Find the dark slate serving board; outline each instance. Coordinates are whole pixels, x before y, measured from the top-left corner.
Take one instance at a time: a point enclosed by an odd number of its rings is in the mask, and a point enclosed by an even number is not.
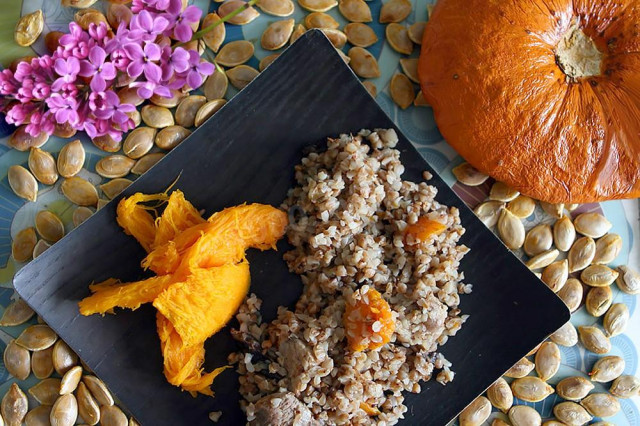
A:
[[[371,98],[320,31],[308,32],[218,113],[127,189],[124,194],[161,192],[180,175],[177,185],[193,203],[210,214],[225,207],[246,202],[259,202],[280,205],[293,181],[293,166],[298,163],[306,146],[324,141],[325,137],[367,128],[396,128],[392,122]],[[144,426],[209,425],[208,412],[223,410],[219,424],[236,425],[246,422],[238,404],[237,377],[234,371],[226,371],[214,382],[215,399],[202,396],[194,398],[165,382],[153,308],[147,305],[136,311],[119,311],[117,315],[84,317],[78,315],[77,302],[88,294],[88,283],[115,276],[128,282],[142,277],[139,262],[145,254],[134,239],[124,234],[115,221],[115,208],[120,196],[15,275],[14,284],[18,292],[79,355]],[[444,425],[529,350],[570,319],[565,305],[540,281],[474,216],[398,130],[406,180],[421,181],[424,169],[436,176],[429,182],[439,188],[438,201],[459,208],[466,233],[461,241],[472,249],[461,264],[468,282],[475,284],[471,295],[462,297],[461,310],[471,316],[460,332],[444,346],[443,352],[453,364],[456,380],[444,387],[433,381],[423,385],[421,395],[409,394],[404,424]],[[278,305],[293,305],[301,290],[300,278],[289,273],[281,256],[286,247],[282,242],[279,252],[250,253],[253,291],[264,299],[263,313],[266,320],[273,319]],[[225,364],[227,355],[238,348],[226,329],[207,341],[207,370]]]

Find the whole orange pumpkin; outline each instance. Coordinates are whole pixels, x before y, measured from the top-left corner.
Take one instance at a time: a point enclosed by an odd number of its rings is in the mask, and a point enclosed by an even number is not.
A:
[[[546,201],[580,203],[607,199],[639,197],[640,193],[640,0],[438,0],[426,27],[419,64],[419,74],[424,95],[433,108],[437,124],[444,138],[474,167],[532,197]]]

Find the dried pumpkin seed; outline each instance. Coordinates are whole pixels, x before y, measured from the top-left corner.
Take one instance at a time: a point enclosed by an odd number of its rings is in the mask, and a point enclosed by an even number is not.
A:
[[[411,54],[413,50],[413,45],[412,41],[408,38],[408,32],[406,27],[400,24],[395,23],[391,23],[386,26],[385,33],[386,39],[390,46],[399,53],[407,55]]]
[[[38,148],[31,148],[28,160],[29,169],[36,179],[40,182],[47,185],[52,185],[57,181],[58,177],[55,160],[51,154]]]
[[[557,294],[563,301],[572,313],[573,312],[578,309],[582,301],[583,295],[583,289],[582,285],[578,279],[574,278],[569,278],[565,284],[562,288]]]
[[[603,383],[610,382],[621,376],[625,368],[625,363],[624,359],[618,356],[607,356],[597,360],[589,374],[590,376],[590,380],[594,382],[601,382]]]
[[[478,186],[484,183],[488,179],[488,175],[480,172],[467,162],[463,162],[452,169],[452,172],[458,181],[467,186]],[[496,212],[496,213],[504,207],[503,203],[495,201],[488,201],[482,204],[492,203],[492,210]],[[400,59],[401,64],[408,59]],[[496,220],[497,222],[497,215]]]
[[[514,396],[517,398],[527,402],[537,402],[541,401],[550,395],[554,393],[554,389],[543,380],[541,378],[532,376],[528,376],[516,379],[511,384],[511,388]]]
[[[592,420],[592,418],[586,410],[578,404],[574,402],[569,401],[567,402],[562,402],[554,406],[553,411],[556,418],[557,418],[564,423],[562,424],[579,426],[583,425]]]
[[[72,221],[75,228],[76,227],[78,226],[89,218],[93,213],[93,211],[87,207],[79,207],[74,210],[72,217]]]
[[[226,28],[224,23],[218,25],[204,35],[203,40],[207,47],[215,53],[217,53],[225,39],[226,35]],[[202,22],[202,28],[206,28],[221,20],[217,13],[213,12],[206,15]],[[262,0],[270,3],[279,2],[282,0]]]
[[[340,0],[338,7],[340,12],[348,21],[356,23],[363,23],[372,21],[372,16],[370,8],[364,0]]]
[[[553,236],[555,245],[557,249],[564,252],[569,251],[573,244],[576,236],[575,228],[569,216],[564,216],[555,222],[553,229]]]
[[[69,178],[75,176],[82,168],[84,164],[86,155],[85,150],[80,140],[76,140],[66,144],[61,150],[58,156],[57,163],[57,168],[59,173],[62,177]]]
[[[613,395],[618,398],[631,398],[638,395],[640,392],[640,379],[634,376],[628,375],[623,375],[614,380],[610,388],[609,392]]]
[[[588,395],[579,403],[592,415],[598,417],[609,417],[613,416],[619,412],[621,408],[620,404],[616,398],[607,393],[596,393]]]
[[[106,386],[101,380],[94,376],[85,375],[82,380],[98,403],[102,405],[110,406],[114,404],[113,398]]]
[[[83,370],[81,366],[76,366],[69,369],[62,377],[59,391],[60,395],[69,394],[74,392],[79,384],[82,377]]]
[[[28,393],[37,401],[41,404],[46,405],[52,405],[56,401],[59,396],[59,393],[61,380],[57,378],[46,378],[35,385],[29,389],[28,388]]]
[[[279,53],[276,53],[269,55],[260,60],[259,65],[259,71],[261,72],[274,61],[277,59],[280,54]],[[212,98],[206,97],[211,100],[216,98]]]
[[[558,249],[552,249],[538,254],[526,261],[526,265],[529,269],[534,270],[544,268],[552,264],[556,260],[559,255]]]
[[[372,54],[363,48],[355,46],[348,51],[348,56],[351,60],[349,65],[358,76],[364,78],[375,78],[380,77],[380,72],[377,60],[375,58]]]
[[[72,394],[65,394],[60,396],[53,405],[50,415],[51,426],[73,426],[76,422],[78,414],[78,407],[76,397]]]
[[[535,365],[536,371],[540,379],[546,381],[553,377],[557,372],[561,363],[561,357],[560,350],[556,344],[552,342],[544,342],[536,353],[535,358]]]
[[[254,54],[254,47],[251,42],[244,40],[238,40],[227,43],[223,46],[215,58],[215,61],[220,65],[228,67],[233,67],[247,62]],[[189,125],[184,127],[190,127]]]
[[[323,29],[320,29],[331,42],[336,49],[342,49],[345,45],[347,41],[346,34],[339,30],[327,28]]]
[[[173,116],[168,108],[158,106],[149,104],[144,106],[141,111],[141,116],[143,121],[147,126],[158,129],[170,126],[175,124]]]
[[[90,425],[96,425],[100,420],[100,407],[84,383],[80,382],[77,389],[76,395],[78,406],[78,411],[81,418]]]
[[[77,130],[72,127],[69,123],[65,123],[61,124],[57,123],[59,124],[56,124],[54,130],[53,135],[57,136],[61,138],[66,139],[73,137],[77,132]]]
[[[497,224],[502,210],[505,206],[504,202],[494,201],[485,201],[474,208],[474,212],[479,219],[488,227],[491,228]]]
[[[586,236],[577,239],[570,249],[568,254],[569,270],[570,273],[581,271],[591,264],[596,252],[596,245],[594,239]]]
[[[362,84],[370,95],[374,98],[378,97],[377,96],[377,87],[372,82],[368,81],[363,81]]]
[[[195,95],[191,95],[182,100],[175,111],[175,119],[177,124],[185,128],[194,127],[196,112],[207,102],[207,98],[205,96]]]
[[[43,350],[53,345],[57,339],[57,335],[55,333],[49,326],[41,324],[33,325],[27,328],[16,338],[15,343],[28,350],[35,351]]]
[[[596,248],[593,263],[600,264],[608,264],[614,261],[622,249],[622,238],[617,234],[613,233],[609,233],[598,239],[596,243]]]
[[[294,29],[291,36],[289,43],[292,44],[306,32],[307,30],[304,25],[300,24],[297,24]]]
[[[50,426],[50,418],[51,406],[45,405],[40,405],[30,410],[26,415],[24,419],[25,426]]]
[[[0,319],[0,326],[6,327],[7,326],[15,326],[23,324],[33,317],[35,313],[24,300],[20,298],[16,298],[5,308],[1,318]]]
[[[327,28],[338,29],[340,25],[331,15],[321,12],[314,12],[309,14],[305,16],[304,23],[305,27],[309,29],[318,28]],[[345,32],[346,34],[346,29],[349,24],[345,27]]]
[[[58,340],[53,347],[52,360],[54,368],[58,374],[62,376],[66,373],[72,368],[78,364],[78,357],[64,341]]]
[[[12,383],[9,389],[2,399],[0,409],[3,419],[7,426],[20,426],[28,410],[28,398],[16,383]]]
[[[245,25],[253,21],[260,15],[258,11],[246,2],[241,0],[227,0],[218,8],[217,12],[220,18],[222,18],[241,7],[245,7],[245,10],[226,21],[235,25]]]
[[[595,317],[599,317],[605,314],[611,305],[613,300],[613,294],[609,286],[605,287],[593,287],[588,291],[585,302],[585,307],[588,313]]]
[[[311,12],[327,12],[339,4],[336,0],[298,0],[298,4],[303,8]]]
[[[629,294],[640,294],[640,274],[626,265],[618,266],[619,275],[616,281],[618,288],[623,292]]]
[[[168,150],[172,149],[179,144],[188,136],[191,134],[191,131],[183,127],[178,125],[174,125],[163,129],[156,135],[155,139],[155,143],[159,148],[163,149]]]
[[[526,358],[522,358],[508,370],[504,374],[504,376],[512,378],[522,378],[526,376],[534,369],[535,365],[530,361]]]
[[[229,80],[232,85],[239,90],[241,90],[249,84],[254,78],[258,76],[259,71],[252,67],[245,65],[240,65],[227,70],[227,76]],[[194,118],[194,125],[195,123],[195,116]]]
[[[22,16],[17,22],[14,33],[14,38],[17,44],[23,47],[27,47],[33,44],[41,34],[44,28],[44,16],[42,10],[36,10],[35,12]]]
[[[459,415],[459,422],[461,426],[480,426],[487,420],[491,413],[491,405],[488,399],[483,396],[479,396],[468,405]]]
[[[140,105],[146,100],[138,95],[137,88],[133,87],[124,87],[117,92],[119,99],[122,104],[131,104],[135,106]]]
[[[99,186],[101,190],[107,198],[112,199],[118,195],[132,183],[132,181],[128,179],[122,178],[117,178]]]
[[[3,356],[4,365],[8,373],[20,380],[26,380],[29,375],[31,370],[30,359],[30,352],[26,349],[16,344],[14,339],[6,347]]]
[[[611,343],[608,337],[598,328],[594,326],[580,326],[578,329],[580,340],[586,349],[597,354],[607,354],[611,349]]]
[[[628,307],[622,303],[617,303],[612,305],[611,305],[604,317],[603,324],[606,334],[610,337],[612,337],[623,333],[626,328],[629,321],[630,315]]]
[[[604,265],[595,264],[597,265],[591,265],[583,270],[580,276],[582,282],[587,285],[597,287],[610,286],[618,277],[619,273],[616,271]]]
[[[266,28],[261,37],[261,46],[266,50],[277,50],[285,46],[290,38],[294,28],[295,23],[294,19],[288,19],[286,20],[281,20],[273,22]]]
[[[98,198],[97,190],[91,183],[84,179],[77,176],[66,179],[61,186],[62,193],[68,200],[77,205],[82,206],[91,206],[96,205]],[[102,161],[109,158],[110,157],[105,157],[104,159],[100,160],[96,166],[96,170],[98,173],[105,172],[100,166],[102,162],[106,165],[110,165],[109,160]],[[118,156],[128,160],[133,161],[124,156]]]
[[[57,242],[63,237],[65,232],[63,223],[57,215],[49,211],[44,210],[37,213],[35,220],[36,229],[39,235],[44,239],[51,242]]]
[[[508,413],[508,417],[510,421],[512,426],[541,426],[541,417],[539,413],[533,408],[528,406],[522,405],[516,405],[511,408]]]
[[[382,23],[397,23],[402,21],[408,17],[412,10],[412,3],[408,0],[390,0],[381,7],[379,22]]]
[[[108,3],[106,17],[109,24],[112,28],[117,29],[121,23],[129,24],[133,16],[133,13],[130,8],[123,4],[113,3]]]
[[[294,3],[290,0],[260,0],[256,5],[264,12],[271,15],[280,17],[284,17],[292,15],[295,11],[295,7]]]
[[[551,341],[559,345],[567,347],[571,347],[575,346],[578,342],[578,334],[577,330],[570,321],[566,323],[549,337]],[[537,367],[537,361],[536,364]]]
[[[163,153],[152,153],[146,155],[137,161],[131,170],[131,173],[138,175],[141,175],[147,171],[163,158],[165,154]]]
[[[124,177],[130,173],[131,169],[135,163],[135,160],[126,156],[117,154],[115,155],[111,155],[100,159],[96,165],[96,171],[100,176],[111,179]]]
[[[518,249],[523,245],[525,237],[525,231],[521,220],[506,209],[502,209],[497,226],[500,237],[504,243],[508,248],[513,250]]]
[[[128,421],[126,416],[119,407],[114,405],[112,406],[104,406],[100,408],[101,425],[106,426],[128,426]]]
[[[556,386],[556,391],[559,396],[564,399],[574,401],[578,401],[584,398],[590,391],[594,389],[594,385],[588,380],[579,376],[563,378]]]
[[[154,105],[159,107],[172,108],[176,107],[181,100],[185,97],[185,93],[180,90],[170,90],[172,96],[166,97],[155,94],[150,98],[150,102]],[[131,113],[137,115],[137,125],[139,125],[141,121],[141,117],[140,113],[136,110]],[[130,118],[134,119],[136,123],[136,119],[130,116]]]
[[[196,115],[194,123],[196,127],[200,126],[207,120],[223,107],[226,103],[226,99],[217,99],[206,102],[199,110]]]
[[[31,259],[34,248],[37,242],[36,230],[32,227],[19,231],[12,243],[12,256],[16,262],[23,263]]]
[[[524,242],[523,249],[528,256],[534,256],[550,249],[553,242],[553,238],[551,228],[548,224],[539,224],[528,231]]]
[[[49,137],[46,132],[41,132],[39,135],[35,136],[30,135],[26,130],[26,125],[22,125],[17,128],[11,135],[7,143],[11,147],[19,151],[26,151],[32,148],[40,148],[48,141]]]
[[[379,40],[373,29],[367,25],[362,23],[348,23],[344,28],[344,32],[347,38],[348,42],[355,46],[361,47],[363,48],[368,47],[374,44]]]
[[[49,248],[52,246],[44,240],[39,240],[34,247],[33,251],[33,255],[32,255],[34,259],[36,258]]]
[[[500,378],[495,382],[487,389],[486,393],[487,397],[493,406],[501,411],[506,412],[510,409],[513,404],[513,394],[511,389],[507,382],[502,378]]]
[[[122,142],[114,139],[109,135],[107,135],[96,137],[92,139],[92,143],[101,150],[107,152],[113,153],[119,151],[122,145]]]
[[[7,176],[9,184],[14,193],[19,197],[29,201],[36,202],[38,191],[38,184],[35,178],[28,170],[21,166],[17,165],[13,165],[9,167]]]
[[[109,202],[109,200],[101,199],[99,199],[97,203],[96,209],[99,210],[106,206]]]
[[[421,45],[426,24],[427,23],[423,21],[418,21],[420,22],[416,22],[409,26],[408,32],[409,38],[416,44]]]
[[[546,213],[555,218],[558,219],[562,218],[564,215],[564,203],[549,203],[541,201],[540,200],[540,204],[542,208]]]
[[[155,137],[157,132],[156,128],[143,126],[136,128],[128,134],[123,144],[123,151],[126,156],[133,159],[138,159],[150,151],[153,146]]]
[[[208,77],[205,83],[204,82],[203,90],[205,97],[209,100],[224,98],[228,88],[228,79],[225,72],[220,70],[216,70],[212,75]]]
[[[520,193],[506,184],[502,182],[497,181],[492,185],[489,196],[489,199],[504,202],[508,202],[513,200],[518,197]]]
[[[428,107],[430,106],[428,102],[426,100],[422,91],[423,90],[419,90],[415,100],[414,101],[414,106],[419,107]]]
[[[415,98],[415,91],[412,83],[406,75],[402,74],[395,74],[392,78],[390,83],[389,90],[392,99],[400,108],[405,109],[410,106]]]
[[[535,208],[535,201],[531,198],[521,194],[513,200],[508,203],[507,207],[513,214],[522,219],[529,217],[534,212]]]
[[[50,377],[54,370],[53,362],[52,357],[53,351],[53,347],[46,348],[48,349],[33,352],[31,359],[31,368],[33,372],[35,377],[41,380]]]
[[[538,351],[542,344],[542,342],[541,342],[526,354],[526,357],[533,355]]]
[[[98,25],[102,22],[108,25],[108,20],[107,22],[106,16],[99,11],[95,9],[88,9],[84,10],[81,10],[75,13],[74,19],[83,30],[88,31],[91,24],[95,24]]]
[[[599,238],[606,234],[611,229],[612,225],[604,216],[598,213],[592,212],[590,213],[584,213],[577,216],[574,221],[574,224],[576,231],[586,236],[589,236],[593,238]]]

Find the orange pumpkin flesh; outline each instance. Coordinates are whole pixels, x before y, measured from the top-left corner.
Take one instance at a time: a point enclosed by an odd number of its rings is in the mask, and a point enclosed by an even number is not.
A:
[[[640,54],[640,0],[553,0],[492,1],[480,0],[438,0],[425,30],[418,70],[424,95],[433,108],[438,127],[445,139],[474,167],[532,197],[549,202],[579,203],[640,196]]]

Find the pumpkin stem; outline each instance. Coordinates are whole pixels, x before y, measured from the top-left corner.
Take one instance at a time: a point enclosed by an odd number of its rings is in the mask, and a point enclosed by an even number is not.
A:
[[[594,42],[580,27],[578,22],[574,22],[560,40],[555,49],[556,61],[560,68],[566,75],[570,81],[574,82],[581,78],[595,76],[601,74],[601,63],[604,55],[598,49]]]

